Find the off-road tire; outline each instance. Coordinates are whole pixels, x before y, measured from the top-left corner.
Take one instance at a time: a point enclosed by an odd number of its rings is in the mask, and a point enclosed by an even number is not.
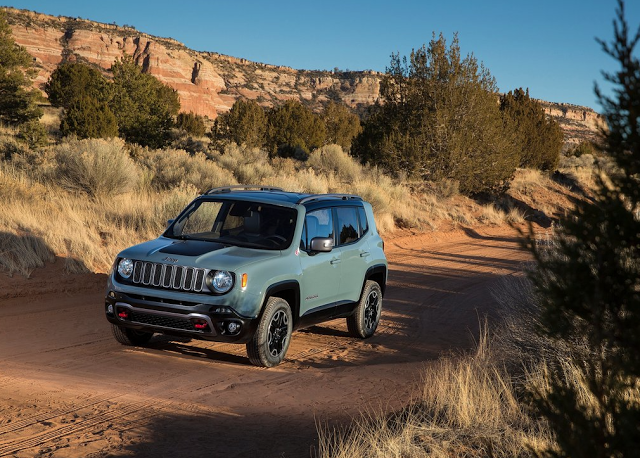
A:
[[[346,319],[348,331],[352,336],[362,338],[370,338],[375,332],[379,323],[382,309],[382,292],[378,283],[370,280],[366,280],[360,299],[353,314]]]
[[[263,367],[272,367],[281,363],[284,359],[290,342],[292,331],[292,313],[289,304],[284,299],[276,297],[270,297],[267,302],[256,331],[251,340],[246,344],[247,354],[252,364]]]
[[[121,327],[112,323],[112,331],[115,338],[118,342],[124,345],[131,346],[142,346],[149,342],[149,341],[153,335],[153,333],[127,328]]]

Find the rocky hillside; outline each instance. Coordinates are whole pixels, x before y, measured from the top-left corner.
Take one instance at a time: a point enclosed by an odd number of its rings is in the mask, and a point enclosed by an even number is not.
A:
[[[198,52],[190,49],[174,39],[151,36],[131,28],[66,17],[58,17],[10,8],[4,8],[17,43],[25,47],[34,58],[39,72],[34,84],[40,88],[58,64],[68,59],[92,64],[106,71],[115,59],[126,53],[132,56],[143,69],[179,92],[182,111],[199,113],[213,119],[220,113],[228,110],[238,98],[243,97],[256,100],[264,106],[270,106],[284,100],[294,98],[316,107],[327,100],[339,100],[356,109],[363,109],[378,99],[382,74],[373,71],[339,72],[296,70],[292,68],[259,63],[210,52]],[[543,102],[548,113],[559,120],[570,143],[593,137],[602,117],[590,108],[572,105]]]

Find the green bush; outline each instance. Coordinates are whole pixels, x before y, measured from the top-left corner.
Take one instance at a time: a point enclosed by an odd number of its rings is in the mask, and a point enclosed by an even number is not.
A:
[[[106,197],[129,192],[137,186],[140,175],[140,171],[125,148],[125,142],[120,139],[105,140],[101,139],[88,139],[84,140],[68,140],[55,148],[57,165],[56,174],[51,178],[61,186],[72,191],[82,192],[92,197]]]
[[[110,138],[118,136],[118,128],[115,116],[107,104],[92,97],[82,96],[71,102],[61,122],[60,131],[63,136],[74,135],[81,139],[88,138]]]
[[[263,108],[254,100],[248,100],[238,99],[229,111],[220,115],[216,120],[212,133],[212,138],[216,142],[219,149],[223,150],[226,145],[230,143],[235,143],[238,145],[245,145],[250,148],[255,147],[259,148],[264,146],[266,138],[267,126],[267,116]]]
[[[332,101],[327,104],[322,113],[321,117],[326,127],[326,143],[340,145],[344,151],[349,151],[353,140],[361,131],[362,129],[359,117],[350,110],[346,105],[336,103]]]
[[[79,99],[88,97],[101,102],[107,102],[110,100],[112,87],[99,70],[83,63],[77,62],[63,62],[54,70],[44,86],[45,91],[51,104],[56,107],[63,107],[67,109],[75,102]]]
[[[18,138],[28,145],[29,147],[33,149],[45,146],[48,144],[49,140],[46,128],[37,120],[32,120],[25,123],[20,126],[18,134]]]
[[[192,112],[188,113],[179,113],[177,117],[176,123],[176,127],[182,130],[188,134],[198,137],[205,136],[206,128],[203,117]]]
[[[298,101],[294,100],[288,100],[283,104],[273,108],[268,114],[267,148],[272,155],[277,153],[280,157],[296,157],[296,149],[305,154],[297,154],[301,156],[307,154],[312,150],[323,145],[326,137],[326,128],[322,119]]]

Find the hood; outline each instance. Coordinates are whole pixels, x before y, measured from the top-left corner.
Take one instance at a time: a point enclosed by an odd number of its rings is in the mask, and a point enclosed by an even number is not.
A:
[[[253,263],[280,256],[282,252],[275,250],[266,250],[242,247],[228,246],[212,241],[184,240],[178,240],[161,237],[160,238],[131,247],[121,252],[118,256],[138,260],[211,269],[234,271]]]

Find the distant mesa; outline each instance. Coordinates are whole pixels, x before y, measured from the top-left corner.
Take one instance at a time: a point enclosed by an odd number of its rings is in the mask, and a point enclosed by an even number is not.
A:
[[[383,74],[372,71],[325,71],[297,70],[287,67],[259,63],[211,52],[199,52],[190,49],[174,39],[157,37],[141,32],[130,26],[120,26],[95,22],[79,18],[59,17],[13,8],[4,8],[17,43],[25,47],[34,58],[39,72],[34,84],[40,90],[58,64],[64,60],[86,62],[107,71],[115,60],[127,53],[146,71],[179,92],[182,112],[192,112],[215,119],[219,113],[228,111],[238,98],[256,99],[262,106],[271,106],[287,99],[297,99],[310,106],[317,107],[330,100],[340,101],[357,110],[363,110],[378,99]],[[602,121],[601,116],[589,107],[541,101],[547,113],[559,121],[569,142],[595,138],[597,127]]]

